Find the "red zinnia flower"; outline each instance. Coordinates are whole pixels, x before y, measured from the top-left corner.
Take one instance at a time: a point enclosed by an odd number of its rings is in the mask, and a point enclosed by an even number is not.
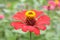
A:
[[[15,19],[20,21],[16,22],[18,21],[14,22],[12,22],[11,25],[16,29],[21,29],[25,32],[28,31],[33,32],[37,35],[41,34],[40,33],[40,30],[45,30],[46,29],[46,25],[49,25],[50,23],[50,18],[46,15],[45,15],[43,11],[32,10],[28,11],[25,10],[21,12],[17,12],[13,17]]]

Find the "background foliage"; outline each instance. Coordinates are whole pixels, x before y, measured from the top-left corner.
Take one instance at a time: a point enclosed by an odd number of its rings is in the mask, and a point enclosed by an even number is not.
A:
[[[0,14],[2,14],[6,17],[4,19],[0,19],[0,40],[29,40],[29,35],[30,37],[29,32],[25,32],[27,33],[20,31],[22,30],[14,30],[14,29],[10,24],[12,21],[12,16],[15,12],[24,10],[25,9],[30,10],[31,9],[42,10],[49,15],[51,19],[51,23],[49,27],[48,26],[46,31],[41,31],[41,34],[38,36],[37,36],[32,33],[33,40],[60,40],[60,10],[55,10],[51,11],[50,9],[50,11],[46,10],[43,9],[43,5],[47,5],[47,2],[49,1],[45,0],[0,0]],[[2,6],[4,7],[1,7]]]

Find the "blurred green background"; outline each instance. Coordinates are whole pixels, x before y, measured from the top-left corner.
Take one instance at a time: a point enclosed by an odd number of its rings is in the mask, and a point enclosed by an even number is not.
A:
[[[0,0],[0,16],[1,14],[5,16],[4,17],[3,19],[0,19],[0,40],[29,40],[29,38],[30,40],[29,35],[30,37],[29,32],[24,32],[20,30],[14,30],[14,28],[9,24],[13,21],[12,16],[14,14],[16,13],[14,12],[25,10],[25,9],[30,10],[31,9],[42,10],[49,15],[51,19],[51,23],[50,26],[48,26],[46,31],[41,31],[41,34],[38,36],[36,36],[36,35],[32,33],[32,36],[33,40],[60,40],[60,10],[51,10],[49,11],[44,9],[43,7],[45,4],[46,6],[48,1],[46,0]]]

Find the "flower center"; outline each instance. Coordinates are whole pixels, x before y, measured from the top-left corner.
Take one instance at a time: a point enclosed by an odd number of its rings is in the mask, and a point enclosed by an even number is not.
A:
[[[26,24],[31,26],[35,25],[36,22],[35,17],[36,13],[33,11],[27,11],[25,15],[26,15]]]
[[[50,6],[52,5],[48,4],[48,10],[50,10]]]
[[[29,17],[32,18],[36,16],[36,13],[33,11],[27,11],[25,15],[27,16],[25,17]]]

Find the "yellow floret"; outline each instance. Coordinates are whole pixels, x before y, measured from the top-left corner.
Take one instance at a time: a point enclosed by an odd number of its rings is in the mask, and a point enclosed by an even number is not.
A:
[[[33,11],[27,11],[25,15],[27,16],[25,17],[35,17],[36,15],[37,14]]]

